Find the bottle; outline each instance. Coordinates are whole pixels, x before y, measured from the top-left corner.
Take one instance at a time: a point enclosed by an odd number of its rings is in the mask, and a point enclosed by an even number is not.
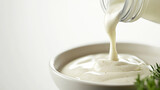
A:
[[[160,0],[100,0],[101,2],[102,9],[105,11],[103,12],[105,12],[108,6],[108,3],[113,2],[117,2],[119,3],[120,1],[124,1],[124,5],[122,10],[121,13],[121,17],[120,21],[123,22],[133,22],[139,19],[139,18],[143,18],[153,22],[158,23],[160,24]]]

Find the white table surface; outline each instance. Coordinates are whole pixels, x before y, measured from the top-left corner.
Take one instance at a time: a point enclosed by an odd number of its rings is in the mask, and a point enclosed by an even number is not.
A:
[[[70,48],[88,44],[103,42],[108,42],[103,23],[103,19],[104,15],[102,11],[98,0],[0,0],[0,90],[58,90],[54,84],[51,78],[49,71],[49,61],[52,56],[55,56],[59,53]],[[117,42],[131,42],[144,43],[154,45],[160,45],[160,25],[141,19],[136,22],[132,23],[120,23],[117,28]]]

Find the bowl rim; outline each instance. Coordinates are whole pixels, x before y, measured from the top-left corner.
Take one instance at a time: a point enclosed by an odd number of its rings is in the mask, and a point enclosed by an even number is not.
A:
[[[79,80],[75,78],[71,77],[61,73],[59,71],[58,72],[54,66],[55,61],[58,56],[64,53],[66,53],[70,51],[71,50],[75,50],[79,48],[82,48],[88,46],[88,47],[96,45],[96,46],[101,45],[105,45],[106,44],[106,45],[110,43],[95,43],[96,44],[92,44],[84,45],[80,46],[66,50],[62,52],[57,55],[55,56],[57,57],[52,57],[50,61],[49,62],[50,69],[51,69],[53,73],[61,78],[71,81],[75,82],[80,83],[91,85],[101,86],[112,87],[125,87],[123,86],[128,87],[132,87],[136,85],[132,84],[125,84],[127,85],[123,84],[121,85],[119,84],[120,85],[114,84],[116,85],[112,84],[107,84],[96,82],[89,81],[83,80]],[[126,42],[128,43],[124,42],[119,42],[115,44],[123,44],[134,45],[138,45],[152,47],[160,48],[160,47],[153,45],[148,44],[134,43]]]

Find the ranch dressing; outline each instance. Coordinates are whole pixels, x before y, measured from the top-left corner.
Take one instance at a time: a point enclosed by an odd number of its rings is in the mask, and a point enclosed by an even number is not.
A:
[[[62,69],[61,73],[65,74],[65,75],[73,77],[77,79],[82,80],[96,82],[104,84],[113,85],[130,85],[134,83],[136,78],[139,73],[143,79],[145,77],[150,73],[146,64],[140,59],[132,55],[123,54],[119,54],[119,61],[109,60],[108,54],[106,53],[99,53],[101,54],[97,54],[85,56],[74,60],[68,64]]]
[[[105,53],[103,53],[92,55],[85,56],[74,60],[62,68],[61,73],[65,74],[72,77],[76,78],[80,80],[84,80],[88,81],[97,82],[105,84],[115,84],[120,85],[133,84],[138,74],[140,74],[142,78],[147,77],[145,76],[149,75],[149,70],[146,64],[140,59],[132,55],[125,54],[121,54],[117,55],[116,44],[116,30],[115,30],[120,18],[120,14],[123,7],[124,1],[125,0],[120,0],[116,2],[114,2],[115,0],[109,5],[105,17],[105,25],[107,34],[110,40],[110,49],[109,54]]]
[[[116,47],[116,27],[120,19],[120,13],[123,7],[124,2],[123,1],[125,0],[119,0],[119,2],[117,1],[118,2],[113,2],[117,0],[115,0],[112,2],[110,2],[110,3],[105,16],[105,25],[106,31],[110,40],[110,44],[109,59],[112,60],[117,61],[118,59],[118,57]]]

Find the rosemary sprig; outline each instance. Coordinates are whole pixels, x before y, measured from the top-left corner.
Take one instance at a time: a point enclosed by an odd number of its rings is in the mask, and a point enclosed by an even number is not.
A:
[[[157,64],[157,62],[155,66],[153,66],[151,65],[152,70],[150,70],[151,74],[151,75],[141,80],[140,77],[140,76],[139,74],[136,80],[135,85],[137,89],[138,90],[160,90],[160,65]]]
[[[160,67],[156,62],[156,66],[153,66],[151,65],[152,70],[149,71],[153,74],[152,76],[156,79],[160,79]]]

